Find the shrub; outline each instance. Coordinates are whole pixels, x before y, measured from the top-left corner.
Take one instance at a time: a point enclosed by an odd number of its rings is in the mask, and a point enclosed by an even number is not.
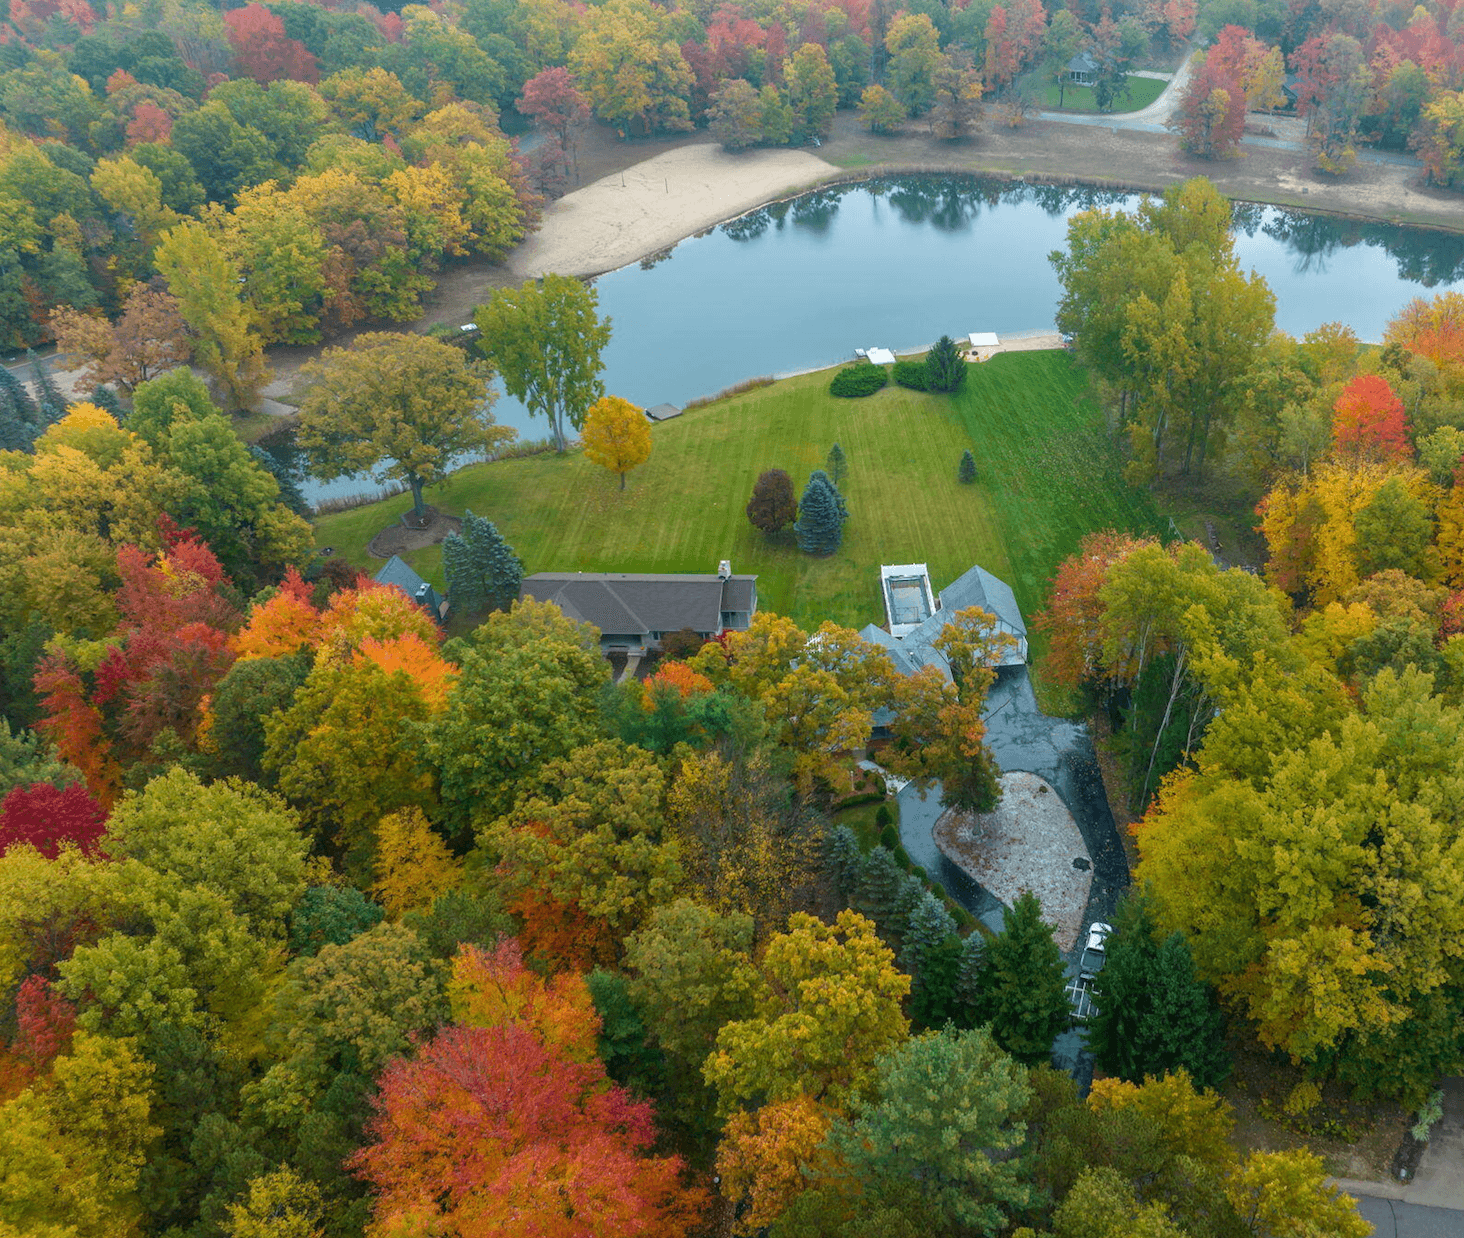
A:
[[[892,824],[887,824],[881,828],[880,839],[880,844],[893,852],[900,848],[899,836]]]
[[[668,661],[683,661],[695,655],[707,643],[706,639],[688,626],[667,634],[662,638],[662,650],[663,658]]]
[[[977,470],[972,452],[968,448],[963,454],[958,467],[958,481],[964,484],[970,484],[975,482],[977,475]]]
[[[893,818],[890,810],[888,804],[881,804],[875,815],[875,825],[881,829],[893,824]]]
[[[846,367],[836,374],[830,385],[830,394],[837,397],[856,398],[872,395],[887,384],[889,376],[884,368],[866,362]]]
[[[909,389],[923,392],[929,390],[927,370],[925,361],[909,360],[896,361],[892,369],[892,378],[897,385]]]

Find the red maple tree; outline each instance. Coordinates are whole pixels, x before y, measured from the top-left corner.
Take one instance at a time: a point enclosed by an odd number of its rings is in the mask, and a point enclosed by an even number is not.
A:
[[[261,4],[251,3],[224,13],[224,19],[236,67],[241,74],[262,83],[291,79],[314,84],[319,80],[318,62],[303,44],[286,36],[282,19]]]
[[[607,1081],[601,1061],[575,1062],[546,1047],[530,1030],[508,1022],[491,1028],[451,1026],[423,1045],[414,1059],[391,1062],[382,1074],[370,1129],[375,1141],[353,1157],[351,1167],[376,1188],[372,1234],[427,1232],[500,1235],[504,1238],[678,1238],[696,1227],[703,1197],[680,1183],[680,1158],[645,1155],[654,1137],[651,1108]]]
[[[60,790],[51,783],[39,782],[25,787],[15,786],[0,803],[0,856],[15,845],[31,845],[48,858],[55,858],[62,845],[74,845],[87,854],[95,854],[98,843],[105,831],[106,813],[84,786],[72,785]]]
[[[21,983],[15,999],[17,1034],[8,1049],[0,1050],[0,1104],[12,1098],[48,1069],[52,1061],[68,1051],[75,1026],[75,1009],[44,977],[32,974]]]
[[[1377,374],[1355,376],[1346,386],[1334,405],[1333,434],[1336,447],[1344,453],[1384,460],[1406,459],[1411,453],[1408,437],[1410,427],[1404,405],[1387,380]]]

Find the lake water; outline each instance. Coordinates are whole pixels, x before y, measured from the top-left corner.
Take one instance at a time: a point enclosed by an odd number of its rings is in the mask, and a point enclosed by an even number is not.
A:
[[[753,376],[785,374],[851,360],[855,348],[919,349],[945,333],[960,338],[975,330],[1007,334],[1051,330],[1060,288],[1047,254],[1064,245],[1068,218],[1092,206],[1133,208],[1139,196],[1075,187],[1032,186],[967,177],[926,176],[882,179],[831,187],[749,213],[651,258],[596,278],[601,312],[613,319],[613,337],[603,356],[606,389],[643,406],[664,402],[680,405]],[[1344,321],[1365,341],[1380,340],[1386,322],[1413,297],[1464,286],[1464,236],[1388,225],[1352,223],[1282,208],[1235,204],[1237,251],[1241,268],[1261,273],[1275,293],[1277,326],[1297,336],[1330,321]],[[521,438],[547,438],[548,428],[514,400],[499,398],[496,419],[519,430]],[[358,479],[305,483],[309,499],[372,489]]]

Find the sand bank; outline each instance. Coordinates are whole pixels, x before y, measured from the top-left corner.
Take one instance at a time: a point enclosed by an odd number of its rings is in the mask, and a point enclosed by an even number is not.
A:
[[[601,273],[653,254],[690,235],[835,174],[839,169],[806,151],[786,149],[754,150],[731,155],[710,142],[670,150],[574,191],[546,208],[541,228],[517,248],[509,258],[509,266],[520,278],[553,273],[584,276]]]

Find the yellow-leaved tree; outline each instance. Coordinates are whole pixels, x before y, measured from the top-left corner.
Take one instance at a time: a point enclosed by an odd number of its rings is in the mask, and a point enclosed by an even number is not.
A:
[[[606,395],[589,408],[582,434],[586,455],[593,462],[618,475],[621,489],[625,488],[625,474],[649,460],[652,444],[649,424],[643,410],[620,397]]]
[[[462,865],[452,855],[440,837],[433,832],[420,808],[408,807],[382,817],[376,828],[375,880],[372,888],[393,921],[415,908],[430,906],[438,896],[458,886],[462,879]]]

